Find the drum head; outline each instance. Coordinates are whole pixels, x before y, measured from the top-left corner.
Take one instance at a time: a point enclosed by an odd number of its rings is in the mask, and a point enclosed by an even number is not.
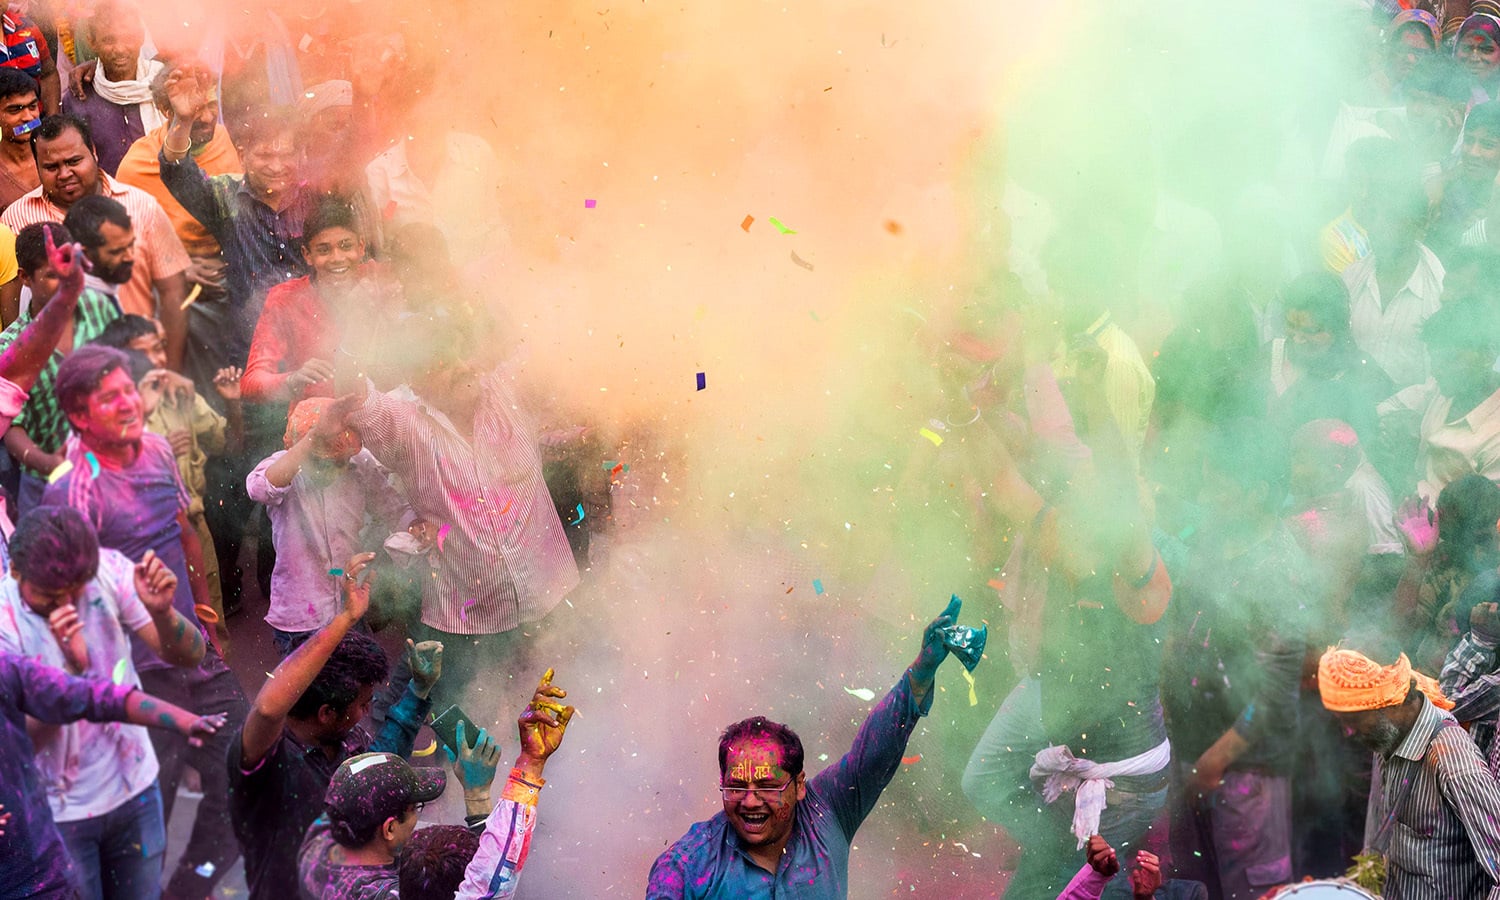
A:
[[[1321,880],[1299,884],[1285,889],[1276,895],[1277,900],[1341,900],[1381,900],[1378,897],[1351,883],[1344,881]]]

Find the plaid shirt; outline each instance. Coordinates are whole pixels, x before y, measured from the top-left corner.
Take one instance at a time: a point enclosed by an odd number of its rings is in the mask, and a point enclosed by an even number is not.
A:
[[[20,427],[44,453],[56,453],[61,449],[71,427],[59,405],[53,388],[56,375],[64,354],[55,350],[40,372],[21,413],[14,419],[13,425]],[[114,297],[100,290],[86,286],[79,299],[74,317],[74,346],[80,346],[96,338],[108,324],[121,316],[121,309]],[[34,311],[27,310],[0,334],[0,353],[7,349],[34,318]],[[28,467],[24,470],[41,478],[36,471]]]
[[[1500,741],[1496,740],[1497,722],[1500,718],[1500,672],[1496,671],[1496,646],[1478,637],[1472,631],[1465,634],[1448,655],[1441,671],[1440,684],[1444,694],[1455,702],[1452,712],[1455,718],[1469,726],[1471,736],[1484,754],[1488,768],[1493,773],[1500,772]]]

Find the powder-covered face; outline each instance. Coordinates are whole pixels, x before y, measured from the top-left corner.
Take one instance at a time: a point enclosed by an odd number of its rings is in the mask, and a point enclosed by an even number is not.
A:
[[[793,826],[797,803],[805,797],[804,777],[800,774],[794,778],[785,771],[782,747],[771,738],[749,737],[736,742],[728,750],[722,784],[726,788],[746,789],[742,796],[732,791],[725,791],[723,810],[745,847],[775,847],[785,843]]]

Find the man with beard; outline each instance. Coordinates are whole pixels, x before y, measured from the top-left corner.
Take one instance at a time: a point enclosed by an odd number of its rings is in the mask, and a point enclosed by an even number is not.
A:
[[[185,273],[191,263],[163,209],[147,192],[120,183],[99,168],[89,124],[73,116],[61,115],[47,117],[33,133],[32,149],[41,185],[6,207],[0,221],[17,231],[33,223],[63,220],[70,208],[84,197],[100,195],[114,199],[125,207],[133,224],[139,252],[131,279],[119,288],[119,298],[125,311],[160,319],[167,332],[168,358],[176,365],[182,356],[183,322],[182,303],[187,294]]]
[[[1349,647],[1329,648],[1319,660],[1318,683],[1322,704],[1336,716],[1345,733],[1376,754],[1365,836],[1366,851],[1386,856],[1385,896],[1407,900],[1497,900],[1500,896],[1500,787],[1489,772],[1477,746],[1446,709],[1451,707],[1431,678],[1413,670],[1408,659],[1388,641],[1377,637],[1359,642],[1381,659],[1395,659],[1387,665]]]
[[[71,321],[58,339],[23,408],[4,435],[4,445],[22,469],[16,512],[22,514],[38,502],[50,473],[62,463],[62,447],[68,432],[68,423],[54,395],[53,386],[60,363],[73,349],[97,337],[120,313],[110,286],[103,280],[97,264],[93,275],[86,277]],[[32,291],[31,307],[0,334],[0,349],[10,345],[59,292],[59,277],[48,259],[46,244],[49,234],[55,245],[62,245],[74,239],[64,225],[49,222],[26,226],[17,237],[17,258],[22,280]],[[93,249],[85,248],[84,255],[91,260],[109,258],[102,270],[107,277],[130,276],[130,219],[124,215],[124,227],[110,223],[106,215],[81,217],[92,224],[90,242],[95,244]],[[94,199],[113,208],[108,215],[123,216],[123,211],[115,201],[101,197]]]

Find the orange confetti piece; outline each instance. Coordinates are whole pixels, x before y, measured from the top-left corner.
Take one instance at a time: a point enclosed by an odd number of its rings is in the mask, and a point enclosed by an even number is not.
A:
[[[1005,582],[995,579],[991,579],[986,583],[991,587],[997,591],[1003,591],[1005,588]]]
[[[742,221],[740,227],[747,233],[755,220],[752,215],[747,215]]]
[[[912,765],[920,762],[922,758],[921,754],[917,754],[912,756],[902,757],[901,762],[904,765]]]

